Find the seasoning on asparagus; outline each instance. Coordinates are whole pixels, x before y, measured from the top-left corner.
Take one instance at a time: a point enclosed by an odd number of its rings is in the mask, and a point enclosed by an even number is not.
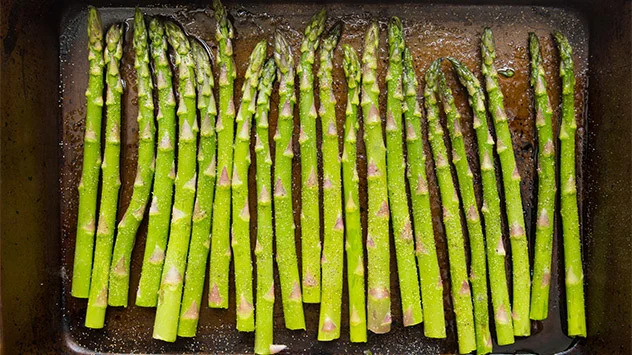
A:
[[[493,119],[497,140],[496,150],[499,155],[504,187],[506,209],[510,234],[512,261],[513,299],[513,310],[512,314],[515,336],[530,336],[530,321],[529,317],[530,297],[530,274],[528,244],[525,227],[520,186],[521,177],[516,165],[511,135],[508,125],[508,120],[505,112],[502,93],[499,85],[497,72],[494,65],[496,55],[492,31],[486,27],[482,36],[481,48],[482,56],[482,69],[485,79],[485,86],[489,99],[489,110]]]
[[[137,232],[144,215],[151,189],[155,167],[155,137],[154,114],[153,85],[149,62],[148,37],[142,12],[137,9],[135,14],[133,43],[135,52],[135,66],[137,81],[138,103],[138,129],[139,135],[137,169],[131,200],[125,213],[118,226],[112,258],[112,262],[110,274],[108,304],[112,306],[127,306],[129,289],[131,255],[135,242]]]
[[[394,242],[395,246],[404,327],[422,323],[423,316],[414,248],[412,224],[409,213],[405,180],[405,166],[402,139],[403,134],[402,125],[402,103],[403,99],[402,84],[402,56],[404,48],[403,30],[401,20],[397,17],[391,17],[388,27],[389,57],[388,70],[386,76],[387,85],[386,122],[386,140],[388,191]]]
[[[430,205],[430,200],[426,170],[426,156],[423,147],[421,125],[421,111],[417,97],[418,82],[413,65],[413,59],[409,49],[405,47],[403,55],[403,90],[405,97],[403,108],[406,127],[406,143],[407,149],[408,179],[411,192],[412,212],[416,244],[416,250],[421,288],[422,306],[424,314],[424,335],[431,338],[446,338],[445,320],[443,300],[443,284],[438,263]]]
[[[482,212],[485,220],[485,229],[488,267],[492,302],[496,333],[496,340],[499,345],[505,345],[514,343],[514,334],[512,320],[510,316],[511,310],[506,275],[506,253],[502,237],[501,212],[497,181],[493,161],[493,152],[494,142],[488,126],[484,92],[479,81],[467,67],[454,58],[448,58],[455,70],[461,83],[467,90],[469,104],[472,110],[473,124],[476,134],[483,192]]]
[[[278,69],[279,87],[279,100],[277,126],[277,130],[274,136],[275,144],[274,208],[277,258],[285,323],[286,328],[294,330],[299,329],[305,329],[305,324],[295,242],[295,229],[292,204],[292,165],[293,149],[292,138],[295,96],[294,91],[294,62],[289,43],[280,32],[275,32],[274,57]]]
[[[568,330],[569,336],[576,336],[587,337],[586,326],[583,282],[584,278],[581,255],[581,240],[577,199],[576,175],[575,138],[577,126],[574,101],[575,85],[574,67],[572,49],[566,37],[561,33],[556,31],[554,35],[560,56],[560,76],[562,80],[562,120],[560,130],[560,173],[561,195],[561,211],[565,269],[565,276]]]
[[[197,104],[200,120],[200,134],[197,158],[198,169],[196,195],[192,218],[192,230],[187,260],[183,295],[178,328],[178,336],[185,337],[192,337],[196,335],[206,273],[206,267],[210,245],[210,232],[216,174],[216,147],[215,122],[217,111],[213,90],[214,84],[213,75],[209,55],[203,45],[198,40],[190,39],[191,49],[195,65],[195,74],[197,86]]]
[[[153,185],[153,195],[149,213],[148,228],[141,275],[135,302],[137,306],[150,307],[155,307],[157,303],[160,281],[169,231],[169,227],[173,197],[173,187],[175,176],[175,153],[176,131],[175,109],[176,103],[172,83],[172,76],[167,51],[167,41],[162,23],[157,18],[152,18],[149,24],[150,47],[156,82],[158,101],[158,109],[156,117],[158,123],[156,164],[156,168]]]
[[[196,160],[198,127],[196,106],[195,65],[189,41],[180,27],[174,23],[168,21],[165,26],[169,42],[174,51],[179,83],[178,88],[179,98],[177,110],[179,125],[177,168],[177,175],[175,181],[175,193],[171,221],[168,245],[163,269],[153,333],[153,338],[171,342],[175,341],[177,332],[182,295],[183,281],[190,238],[192,218],[196,188]]]
[[[536,115],[535,120],[538,136],[538,155],[537,162],[538,172],[537,213],[534,266],[531,294],[530,318],[536,320],[546,319],[548,315],[549,297],[551,274],[553,230],[555,211],[556,180],[555,173],[556,166],[555,155],[555,146],[552,123],[552,109],[547,91],[547,87],[539,41],[535,33],[529,33],[529,45],[531,57],[531,71],[530,82],[533,89]]]
[[[451,160],[455,167],[469,237],[470,253],[470,281],[472,285],[477,354],[489,354],[492,350],[492,341],[489,326],[487,271],[485,247],[485,239],[474,191],[473,174],[468,163],[461,124],[461,117],[457,109],[452,92],[447,84],[445,76],[441,71],[439,75],[439,90],[446,118],[446,122],[452,146],[452,155]]]
[[[319,303],[321,296],[321,278],[320,261],[321,257],[319,191],[317,162],[316,125],[317,114],[314,99],[314,89],[313,66],[320,36],[323,31],[327,12],[323,9],[314,15],[305,30],[304,38],[301,47],[301,57],[297,69],[297,74],[300,79],[299,90],[299,101],[300,135],[299,140],[302,171],[301,218],[301,247],[303,302],[308,303]]]
[[[261,41],[256,45],[251,54],[242,89],[243,93],[236,120],[237,124],[237,132],[234,145],[234,160],[232,182],[232,246],[235,265],[234,269],[235,275],[235,291],[237,306],[237,330],[242,331],[254,331],[255,327],[253,293],[253,283],[250,232],[250,211],[248,197],[248,172],[251,160],[250,153],[250,137],[252,120],[256,107],[256,93],[262,66],[265,59],[267,45],[266,41]]]
[[[368,162],[367,171],[368,206],[368,227],[366,244],[367,248],[368,272],[368,294],[367,307],[368,319],[367,323],[368,329],[375,333],[386,333],[390,331],[392,319],[391,315],[390,280],[389,209],[387,187],[386,155],[382,131],[382,125],[379,110],[379,88],[377,80],[377,61],[379,41],[379,29],[376,22],[372,22],[365,36],[365,44],[362,59],[363,64],[362,73],[362,97],[361,102],[364,121],[364,137]]]
[[[103,328],[106,314],[108,291],[108,279],[114,238],[120,181],[120,165],[121,97],[123,89],[119,67],[122,54],[123,33],[120,24],[112,25],[106,35],[106,45],[104,53],[104,59],[106,63],[106,115],[105,148],[102,168],[103,172],[100,205],[92,277],[85,322],[87,328]]]
[[[342,211],[342,195],[341,166],[338,143],[338,133],[336,121],[336,100],[333,89],[333,55],[342,31],[342,23],[338,22],[328,33],[322,44],[320,52],[320,64],[318,73],[319,83],[319,95],[320,105],[319,114],[322,130],[323,180],[323,202],[324,244],[322,258],[322,294],[318,335],[318,341],[330,341],[340,337],[342,293],[343,281],[344,225]]]
[[[359,190],[359,179],[357,163],[357,149],[358,121],[357,121],[361,80],[361,65],[356,51],[349,45],[343,45],[344,54],[343,67],[347,81],[347,100],[343,152],[342,156],[343,202],[345,209],[345,235],[346,239],[345,246],[347,257],[347,271],[349,314],[350,342],[367,342],[367,335],[365,286],[364,251],[360,211]]]
[[[219,0],[214,0],[213,5],[217,22],[216,37],[218,45],[218,53],[217,62],[219,69],[219,113],[216,125],[217,139],[217,172],[218,176],[213,207],[211,248],[209,272],[209,294],[208,298],[209,306],[213,308],[228,308],[229,269],[231,256],[230,243],[231,193],[231,183],[233,156],[234,122],[235,116],[234,93],[234,82],[236,75],[233,53],[232,40],[234,33],[232,24],[228,18],[226,10]]]
[[[101,20],[97,9],[90,6],[88,13],[88,52],[89,72],[88,87],[85,94],[87,103],[83,155],[83,165],[81,179],[78,187],[79,195],[79,202],[71,294],[75,297],[82,298],[88,298],[89,294],[93,256],[94,240],[97,218],[97,199],[101,159],[101,130],[104,81],[103,37]]]
[[[443,210],[443,220],[447,241],[453,304],[456,319],[459,353],[468,353],[476,349],[476,344],[471,294],[467,274],[467,269],[462,228],[460,218],[460,202],[453,181],[449,163],[447,150],[443,140],[443,130],[439,121],[439,109],[436,95],[441,58],[431,64],[425,75],[426,86],[424,90],[426,117],[428,124],[428,134],[432,149]]]
[[[255,149],[257,196],[257,225],[256,246],[254,251],[257,265],[256,271],[257,279],[255,317],[255,341],[254,352],[258,354],[269,354],[280,350],[279,345],[273,345],[274,302],[273,235],[271,194],[272,188],[271,181],[271,170],[272,162],[269,143],[269,123],[268,116],[270,109],[270,99],[276,74],[276,66],[273,58],[269,58],[263,67],[257,93],[255,119],[256,126],[254,151]]]

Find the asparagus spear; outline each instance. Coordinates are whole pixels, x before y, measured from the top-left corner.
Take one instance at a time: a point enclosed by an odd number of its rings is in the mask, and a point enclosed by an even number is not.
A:
[[[530,332],[529,308],[530,304],[530,277],[528,243],[526,236],[520,185],[520,175],[516,165],[511,135],[508,124],[503,102],[503,96],[498,81],[498,76],[494,64],[494,60],[496,56],[492,30],[486,27],[482,36],[481,48],[482,56],[482,71],[486,80],[485,86],[489,99],[489,110],[493,119],[497,140],[496,150],[499,155],[504,187],[506,208],[509,227],[512,257],[513,295],[513,310],[512,315],[514,326],[514,335],[519,336],[528,336]]]
[[[123,33],[120,25],[116,24],[111,26],[106,35],[106,47],[104,53],[104,57],[106,64],[106,80],[107,84],[106,97],[106,123],[104,160],[102,166],[103,173],[99,216],[97,229],[94,262],[85,325],[90,328],[103,328],[107,306],[108,280],[116,219],[116,215],[120,183],[120,143],[121,97],[123,89],[119,67],[122,54]]]
[[[101,129],[104,81],[103,37],[101,19],[95,7],[89,7],[88,18],[88,51],[89,71],[88,88],[85,95],[87,101],[82,174],[78,188],[79,194],[79,202],[72,286],[71,294],[75,297],[88,299],[90,286],[96,219],[97,199],[101,158]]]
[[[577,202],[575,144],[575,137],[577,125],[576,121],[574,100],[575,86],[574,67],[571,47],[566,37],[561,33],[556,31],[554,35],[560,56],[560,76],[562,80],[562,121],[560,131],[560,170],[562,227],[564,251],[568,332],[569,336],[578,336],[587,337],[586,327],[583,282],[584,278],[581,256],[581,240],[578,207]]]
[[[497,342],[500,346],[514,343],[514,334],[512,321],[509,315],[511,311],[506,276],[506,269],[505,262],[506,254],[502,238],[501,216],[500,203],[496,178],[493,162],[493,153],[494,141],[488,128],[484,93],[479,81],[467,67],[454,58],[448,58],[458,75],[459,80],[467,90],[469,103],[473,111],[473,126],[476,132],[483,191],[483,206],[481,210],[484,215],[487,253],[491,294],[495,324]]]
[[[357,167],[357,146],[356,148],[358,126],[357,122],[361,74],[360,62],[356,51],[349,44],[343,47],[344,53],[343,67],[347,81],[348,89],[344,138],[344,144],[342,158],[343,182],[343,201],[345,208],[345,221],[346,241],[345,246],[347,257],[347,274],[349,305],[349,315],[350,337],[351,342],[367,342],[365,286],[364,254],[360,213],[359,188],[359,179]]]
[[[427,178],[425,169],[426,163],[426,157],[423,147],[421,125],[421,111],[417,97],[418,84],[412,61],[413,59],[409,49],[405,47],[403,55],[403,90],[405,95],[404,108],[404,116],[406,124],[406,137],[408,172],[408,178],[411,191],[412,213],[413,217],[419,273],[421,287],[422,303],[425,321],[424,332],[427,337],[434,338],[446,338],[443,298],[443,282],[441,278],[436,251]]]
[[[276,66],[273,58],[269,58],[263,67],[257,93],[255,119],[256,124],[255,143],[257,198],[257,230],[255,254],[257,266],[256,270],[257,276],[257,281],[255,317],[256,322],[255,331],[255,342],[254,351],[258,354],[268,354],[272,352],[273,342],[274,287],[273,264],[273,234],[271,194],[271,171],[272,161],[270,152],[268,127],[269,128],[268,116],[270,108],[270,98],[276,74]]]
[[[153,338],[173,342],[176,338],[182,296],[183,280],[190,238],[192,217],[196,188],[196,156],[198,125],[196,108],[195,65],[189,41],[180,27],[172,22],[167,22],[165,26],[169,42],[174,49],[179,82],[178,90],[179,98],[177,114],[179,119],[178,160],[177,175],[175,181],[175,193],[167,251],[164,264],[154,325]]]
[[[136,233],[143,218],[151,189],[155,165],[155,138],[153,88],[151,73],[149,66],[149,59],[147,33],[142,12],[137,8],[134,20],[134,36],[133,41],[135,53],[135,67],[138,80],[137,86],[138,94],[138,115],[139,139],[138,150],[137,171],[131,200],[125,213],[118,226],[112,258],[112,264],[110,273],[108,305],[113,306],[127,306],[130,274],[130,260],[136,237]]]
[[[316,137],[316,122],[317,114],[314,99],[314,90],[313,67],[316,50],[319,44],[319,37],[323,31],[327,12],[323,9],[314,15],[305,30],[305,34],[301,47],[301,58],[296,70],[300,79],[299,90],[300,143],[302,173],[301,214],[301,246],[303,302],[308,303],[320,303],[320,281],[321,277],[320,268],[320,260],[321,256],[319,196]]]
[[[149,33],[151,40],[151,52],[156,80],[158,99],[158,111],[156,117],[158,124],[158,143],[156,159],[156,169],[153,187],[153,196],[149,213],[148,229],[141,275],[135,302],[137,306],[150,307],[156,306],[169,229],[169,222],[173,197],[173,185],[175,177],[175,138],[176,132],[175,109],[176,104],[172,84],[172,76],[167,51],[167,42],[162,23],[157,18],[152,18],[149,24]]]
[[[320,64],[318,73],[319,83],[320,117],[322,130],[323,180],[323,200],[324,244],[322,259],[322,295],[318,335],[318,341],[330,341],[340,337],[340,327],[343,279],[344,227],[342,211],[342,193],[341,170],[336,119],[336,100],[333,90],[333,55],[342,31],[342,23],[338,22],[327,34],[320,52]]]
[[[292,137],[295,96],[294,91],[294,62],[290,47],[286,39],[280,32],[275,32],[274,56],[277,67],[280,84],[279,89],[279,98],[277,130],[274,136],[275,144],[275,157],[274,208],[277,254],[276,259],[278,265],[282,296],[285,324],[288,329],[305,329],[305,325],[295,243],[292,201],[292,162],[293,152]]]
[[[405,166],[402,142],[402,103],[403,99],[402,84],[402,55],[404,48],[403,31],[401,20],[397,17],[391,17],[388,27],[389,61],[386,79],[387,83],[387,107],[386,132],[388,191],[392,217],[391,221],[394,237],[404,326],[410,326],[421,323],[423,319],[419,289],[419,282],[415,259],[412,223],[409,215],[405,181]]]
[[[234,82],[236,75],[233,53],[232,40],[234,35],[232,24],[228,18],[226,10],[219,0],[214,0],[213,5],[217,21],[216,38],[218,43],[219,91],[219,114],[216,125],[218,154],[217,155],[217,172],[219,176],[216,182],[216,188],[212,220],[212,232],[209,277],[209,306],[213,308],[228,308],[228,288],[231,253],[229,241],[230,231],[231,203],[231,181],[233,157],[234,122],[235,117],[234,94]]]
[[[390,217],[387,193],[387,180],[386,159],[378,101],[379,91],[377,80],[377,52],[379,44],[379,29],[376,22],[372,22],[365,36],[365,44],[362,59],[363,64],[362,75],[362,99],[361,103],[364,117],[364,134],[368,163],[367,169],[368,211],[367,253],[368,265],[368,299],[367,303],[368,321],[368,329],[375,333],[386,333],[390,331],[391,324],[390,271],[389,229],[388,225]]]
[[[461,125],[461,116],[457,110],[451,90],[447,84],[444,73],[440,72],[439,77],[439,90],[445,114],[452,147],[452,155],[451,160],[455,167],[459,189],[464,210],[469,238],[471,260],[470,267],[470,281],[472,285],[473,293],[474,315],[476,336],[477,354],[486,354],[492,352],[492,341],[489,326],[488,291],[487,280],[487,270],[485,248],[485,239],[474,191],[473,176],[467,158]]]
[[[426,117],[428,124],[428,134],[432,149],[443,209],[443,220],[447,240],[453,303],[456,320],[459,349],[459,353],[468,353],[476,349],[476,345],[471,295],[467,275],[467,269],[464,246],[463,233],[460,220],[460,202],[453,182],[448,159],[447,150],[443,140],[443,130],[439,121],[439,109],[436,95],[441,58],[432,63],[425,75],[426,86],[424,90]]]
[[[234,146],[234,160],[232,184],[232,211],[233,215],[232,234],[232,246],[235,257],[235,291],[237,304],[237,330],[242,331],[254,331],[255,326],[252,281],[252,264],[250,246],[250,216],[248,196],[248,172],[250,164],[250,138],[252,118],[256,108],[256,92],[263,63],[265,59],[267,45],[266,41],[261,41],[255,46],[250,57],[249,65],[245,74],[244,84],[242,90],[243,94],[237,116],[237,133]]]
[[[555,173],[555,144],[553,139],[552,116],[553,112],[548,96],[544,71],[538,38],[534,33],[529,33],[529,45],[531,57],[531,72],[530,83],[533,88],[536,111],[536,124],[538,135],[538,188],[536,234],[533,278],[531,294],[530,318],[536,320],[546,319],[548,315],[549,293],[551,274],[552,246],[556,188]]]
[[[198,174],[195,203],[193,211],[191,236],[187,260],[183,295],[178,328],[178,335],[184,337],[192,337],[196,335],[197,328],[206,272],[206,265],[208,257],[210,244],[210,232],[216,174],[216,149],[215,120],[217,113],[216,103],[213,92],[214,81],[209,56],[206,50],[198,40],[191,39],[191,49],[195,65],[195,75],[197,83],[197,106],[200,118],[200,134],[197,158]]]

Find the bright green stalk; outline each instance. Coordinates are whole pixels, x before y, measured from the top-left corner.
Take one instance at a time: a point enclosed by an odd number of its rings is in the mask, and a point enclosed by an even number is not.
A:
[[[250,139],[252,119],[256,109],[256,93],[262,66],[265,59],[267,45],[266,41],[261,41],[253,49],[245,76],[242,90],[243,94],[237,116],[237,133],[234,146],[234,161],[232,181],[232,246],[235,264],[235,290],[237,306],[237,330],[242,331],[254,331],[255,327],[253,293],[252,260],[250,246],[250,213],[248,197],[248,172],[250,164]]]
[[[341,166],[338,142],[338,133],[336,121],[336,100],[333,89],[333,55],[342,31],[342,23],[338,22],[329,32],[323,43],[320,53],[320,64],[318,74],[320,107],[319,114],[321,122],[322,132],[323,180],[323,200],[324,242],[322,261],[322,294],[318,335],[318,341],[330,341],[340,337],[342,293],[343,283],[344,229],[342,210],[342,195]]]
[[[465,214],[470,246],[470,281],[472,285],[477,350],[477,354],[486,354],[492,352],[492,341],[489,326],[487,271],[485,247],[485,239],[474,191],[473,174],[468,163],[461,124],[461,117],[457,109],[452,92],[447,84],[444,74],[440,71],[439,78],[439,90],[446,118],[446,124],[449,132],[452,148],[452,162],[455,167],[462,203]]]
[[[476,344],[471,294],[468,279],[463,233],[460,218],[460,202],[453,181],[449,163],[447,150],[443,139],[444,134],[439,119],[439,109],[436,95],[441,58],[432,63],[425,75],[426,86],[424,90],[426,117],[428,124],[428,134],[432,149],[443,210],[443,221],[447,240],[453,303],[456,320],[459,349],[459,353],[468,353],[476,349]]]
[[[365,37],[365,44],[362,59],[363,66],[362,73],[362,97],[361,102],[364,119],[364,137],[368,161],[367,172],[368,208],[367,254],[368,266],[368,299],[367,304],[368,322],[368,329],[375,333],[386,333],[390,331],[392,320],[391,316],[390,279],[389,211],[387,187],[386,153],[383,138],[381,120],[379,110],[379,88],[377,80],[377,61],[379,41],[379,29],[376,22],[372,22]]]
[[[78,188],[79,194],[79,202],[73,271],[72,287],[71,294],[75,297],[88,299],[90,286],[96,221],[97,199],[101,159],[101,132],[104,80],[103,36],[101,20],[98,11],[93,7],[89,7],[88,18],[88,51],[89,71],[88,88],[85,94],[87,100],[82,175]]]
[[[320,263],[321,255],[319,193],[316,136],[316,124],[317,114],[314,99],[314,88],[313,67],[315,56],[315,52],[319,44],[319,37],[323,31],[327,12],[323,9],[314,15],[305,30],[305,34],[301,47],[301,58],[296,70],[300,80],[299,89],[300,145],[302,173],[301,218],[301,246],[303,302],[308,303],[319,303],[321,296],[321,276]]]
[[[198,40],[191,39],[191,47],[193,58],[195,62],[195,73],[197,84],[197,107],[200,118],[200,134],[197,158],[198,169],[196,195],[192,219],[192,229],[187,260],[183,295],[178,328],[178,336],[185,337],[192,337],[196,335],[206,273],[206,266],[210,245],[210,232],[216,174],[216,148],[215,121],[217,110],[213,90],[214,82],[210,59],[206,50]]]
[[[536,320],[546,319],[548,315],[549,297],[551,274],[554,217],[556,188],[555,165],[555,147],[552,124],[552,116],[553,112],[547,92],[545,73],[538,38],[534,33],[529,33],[529,45],[531,57],[531,77],[530,83],[533,88],[536,113],[536,124],[538,135],[538,187],[536,232],[534,266],[531,299],[530,318]]]
[[[402,102],[404,97],[402,90],[402,55],[404,48],[403,31],[401,20],[396,17],[392,17],[388,25],[389,63],[386,77],[387,85],[387,107],[386,132],[388,192],[391,209],[393,235],[395,247],[404,326],[411,326],[423,322],[423,316],[414,248],[412,224],[409,214],[405,178],[405,166],[402,139],[403,135],[402,124]]]
[[[102,167],[103,172],[100,207],[96,238],[96,242],[91,284],[85,323],[87,328],[103,328],[106,314],[108,291],[108,279],[114,238],[120,181],[120,151],[121,97],[123,89],[119,67],[122,54],[123,33],[120,25],[114,24],[108,31],[106,35],[106,47],[104,53],[104,59],[106,63],[106,80],[107,84],[106,97],[106,116],[105,149]]]
[[[153,90],[153,85],[149,62],[149,57],[147,33],[143,16],[141,11],[137,10],[135,15],[134,30],[135,69],[138,80],[137,88],[138,94],[138,118],[139,136],[137,170],[132,196],[128,207],[118,227],[112,258],[112,264],[110,273],[108,305],[113,306],[127,306],[128,300],[131,256],[135,241],[137,231],[143,218],[151,190],[155,165],[155,136]]]
[[[183,281],[190,238],[192,218],[196,189],[196,160],[198,127],[196,106],[195,65],[189,41],[180,27],[174,23],[168,21],[165,26],[169,42],[174,50],[179,83],[178,88],[179,96],[178,109],[179,133],[178,142],[177,175],[175,181],[175,193],[171,221],[168,245],[162,275],[153,333],[153,338],[171,342],[175,341],[182,297]]]
[[[408,177],[411,193],[412,209],[421,291],[424,319],[424,332],[427,337],[434,338],[446,338],[445,320],[443,300],[443,282],[441,278],[435,243],[426,170],[426,157],[423,147],[421,125],[421,111],[417,97],[418,82],[413,65],[413,59],[409,49],[405,48],[403,56],[403,90],[405,95],[404,108],[404,116],[406,124],[406,134]]]
[[[486,80],[485,86],[489,99],[489,110],[493,119],[497,140],[496,150],[499,155],[504,187],[506,210],[510,234],[512,257],[513,297],[513,310],[512,315],[514,326],[514,335],[519,336],[530,336],[530,321],[529,317],[530,295],[530,275],[528,242],[526,236],[520,185],[521,178],[516,165],[512,140],[504,107],[503,96],[499,85],[497,72],[494,65],[494,60],[496,56],[492,32],[489,28],[485,28],[481,43],[482,61],[482,71]]]
[[[344,54],[343,66],[347,80],[348,89],[344,138],[344,145],[342,157],[343,183],[343,201],[345,208],[345,221],[346,241],[345,246],[347,257],[347,278],[348,286],[350,338],[351,342],[367,342],[367,336],[364,255],[364,248],[362,240],[362,232],[359,195],[359,178],[357,164],[357,137],[359,124],[357,120],[358,114],[359,96],[361,81],[361,65],[355,49],[349,45],[343,46]]]
[[[554,37],[557,43],[560,56],[560,76],[562,80],[562,121],[560,131],[560,173],[561,195],[561,210],[564,251],[568,331],[569,336],[587,336],[586,326],[583,283],[584,278],[581,255],[581,239],[577,201],[575,145],[575,136],[577,127],[574,102],[575,82],[572,48],[564,35],[559,32],[555,32]]]
[[[219,176],[216,182],[216,187],[212,221],[212,231],[209,276],[209,294],[208,298],[209,306],[213,308],[228,308],[229,271],[231,255],[230,245],[231,191],[231,182],[233,159],[234,122],[235,116],[234,93],[234,82],[236,75],[233,53],[232,40],[234,35],[232,24],[228,18],[226,10],[219,0],[214,0],[213,4],[217,21],[216,38],[218,45],[218,55],[217,62],[219,69],[219,113],[216,125],[218,154],[217,155],[217,172]]]
[[[157,18],[152,18],[149,24],[149,35],[151,39],[151,48],[158,98],[158,111],[156,117],[158,124],[156,166],[153,187],[153,196],[149,214],[148,228],[142,270],[136,298],[136,305],[146,307],[156,307],[161,276],[168,236],[173,196],[173,185],[175,177],[175,154],[176,130],[175,109],[176,103],[172,83],[172,75],[167,50],[167,41],[162,23]]]
[[[292,204],[292,163],[293,151],[292,138],[295,96],[294,91],[294,62],[290,46],[281,32],[275,33],[274,56],[278,71],[278,76],[280,83],[277,128],[274,138],[276,146],[275,150],[274,205],[277,260],[282,297],[285,324],[288,329],[305,329],[305,324],[295,245],[295,229]]]
[[[511,310],[506,275],[506,254],[502,237],[501,213],[499,196],[493,160],[494,141],[491,135],[487,122],[487,115],[485,105],[485,95],[479,81],[467,67],[454,58],[448,58],[456,71],[460,81],[467,90],[470,107],[473,111],[473,125],[477,137],[481,176],[483,191],[483,206],[481,210],[484,215],[488,268],[497,342],[500,346],[514,343],[514,334],[512,320],[510,316]]]
[[[271,170],[272,162],[269,143],[269,123],[268,116],[271,104],[270,99],[276,74],[276,65],[273,58],[269,58],[263,67],[256,100],[257,104],[255,115],[256,128],[255,143],[257,198],[257,230],[255,254],[257,266],[256,270],[257,276],[257,283],[255,315],[255,342],[254,351],[258,354],[271,354],[273,343],[274,303],[273,234],[271,194]]]

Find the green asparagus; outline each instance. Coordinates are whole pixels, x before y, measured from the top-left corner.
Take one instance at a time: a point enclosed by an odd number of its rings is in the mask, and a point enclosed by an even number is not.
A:
[[[88,299],[89,295],[93,255],[94,242],[96,223],[97,198],[101,160],[101,132],[104,80],[103,34],[101,21],[98,11],[93,7],[89,7],[87,28],[88,36],[88,52],[89,72],[88,87],[85,94],[87,103],[83,155],[83,165],[81,179],[78,187],[79,195],[79,200],[72,284],[71,294],[75,297]]]
[[[305,34],[301,47],[301,57],[297,69],[297,74],[300,79],[299,90],[299,101],[300,135],[299,140],[302,171],[301,218],[301,249],[303,302],[308,303],[319,303],[321,294],[320,281],[321,277],[320,266],[321,253],[319,195],[317,159],[316,132],[316,124],[317,114],[314,99],[314,90],[313,67],[315,56],[315,52],[319,44],[319,37],[323,31],[327,12],[323,9],[314,15],[305,30]]]
[[[460,218],[460,205],[450,169],[447,150],[443,140],[444,136],[439,120],[439,109],[436,96],[441,60],[440,58],[432,63],[425,75],[426,86],[424,90],[426,117],[428,124],[428,134],[432,149],[443,210],[443,221],[447,240],[453,303],[456,320],[459,349],[459,353],[468,353],[476,349],[475,332],[470,287],[467,276],[467,269],[462,228]]]
[[[285,323],[287,329],[305,329],[305,323],[295,244],[295,229],[292,204],[292,163],[293,151],[292,136],[295,98],[294,89],[294,62],[290,46],[285,38],[280,32],[275,32],[274,56],[277,67],[280,84],[279,89],[279,98],[277,130],[274,136],[275,144],[274,208],[277,254],[276,258],[279,271]]]
[[[497,140],[496,150],[499,155],[505,195],[505,202],[510,234],[512,258],[513,293],[513,310],[512,315],[514,327],[514,335],[519,336],[530,336],[530,321],[529,317],[530,297],[530,276],[528,242],[526,236],[520,185],[521,178],[516,165],[511,135],[508,125],[508,121],[505,111],[502,92],[499,85],[497,72],[494,65],[496,53],[491,29],[486,28],[483,33],[481,42],[482,62],[482,71],[486,80],[485,86],[489,99],[489,110],[493,119]]]
[[[142,12],[137,9],[135,14],[134,25],[134,36],[133,41],[135,53],[135,65],[137,79],[138,103],[138,122],[139,136],[137,169],[131,201],[121,221],[118,226],[112,258],[112,264],[110,273],[108,305],[113,306],[127,306],[129,286],[131,256],[135,241],[137,231],[143,218],[151,190],[155,166],[155,139],[153,85],[149,63],[149,57],[147,33]]]
[[[575,137],[577,126],[575,108],[575,81],[572,49],[566,37],[561,32],[555,32],[554,37],[557,43],[560,59],[560,76],[562,80],[562,118],[559,137],[560,141],[560,173],[561,195],[561,209],[564,255],[568,332],[569,336],[576,336],[587,337],[586,326],[583,283],[584,278],[581,255],[581,239],[577,198],[576,176]]]
[[[85,324],[89,328],[103,328],[106,314],[108,291],[108,280],[114,237],[120,180],[120,165],[121,97],[123,89],[119,67],[122,54],[123,33],[122,28],[119,24],[112,25],[106,35],[106,45],[104,53],[104,59],[106,63],[106,80],[107,84],[105,105],[106,110],[105,148],[102,168],[103,172],[100,205],[92,277]]]
[[[177,111],[179,124],[177,168],[177,175],[175,179],[175,193],[170,226],[169,240],[163,269],[154,325],[153,337],[164,341],[173,342],[176,338],[182,297],[183,281],[190,238],[192,218],[196,188],[196,157],[198,128],[196,107],[195,66],[190,44],[188,39],[180,27],[172,22],[167,22],[165,26],[169,42],[174,51],[179,83],[178,88],[179,98]]]

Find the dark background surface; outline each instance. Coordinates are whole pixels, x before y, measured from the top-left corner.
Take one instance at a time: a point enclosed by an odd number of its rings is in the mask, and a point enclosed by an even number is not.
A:
[[[0,352],[8,354],[84,352],[71,336],[70,320],[63,317],[62,283],[70,271],[61,268],[60,183],[61,149],[63,118],[60,107],[60,35],[65,32],[59,25],[68,22],[63,16],[68,8],[85,5],[61,1],[19,1],[3,0],[1,10],[1,80],[0,103],[2,145],[0,266],[1,298]],[[561,1],[520,1],[525,5],[538,5],[574,8],[588,20],[589,36],[588,109],[583,166],[584,202],[582,215],[586,272],[586,295],[589,338],[579,342],[570,352],[592,354],[628,354],[632,351],[630,341],[632,299],[630,241],[632,198],[630,194],[632,110],[630,19],[632,15],[630,1],[612,1],[605,3],[578,0],[571,5]],[[124,1],[90,2],[98,6],[125,6],[136,5]],[[402,335],[393,334],[393,341],[406,341]],[[196,351],[194,347],[180,347],[181,351]],[[139,5],[150,3],[140,0]],[[487,4],[509,3],[502,1]]]

